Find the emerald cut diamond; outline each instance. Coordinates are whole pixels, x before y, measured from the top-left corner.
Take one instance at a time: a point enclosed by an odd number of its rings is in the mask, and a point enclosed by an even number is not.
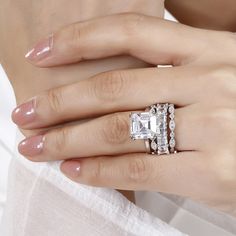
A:
[[[141,113],[132,113],[131,116],[131,138],[134,139],[152,139],[155,135],[157,131],[157,116],[150,112],[143,112]]]

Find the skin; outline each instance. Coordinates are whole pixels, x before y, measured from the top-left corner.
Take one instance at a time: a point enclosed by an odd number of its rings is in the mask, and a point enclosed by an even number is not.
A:
[[[149,15],[160,16],[163,14],[163,1],[158,1],[146,0],[144,6],[140,0],[128,1],[119,1],[113,0],[111,6],[110,1],[103,0],[103,4],[96,4],[96,1],[70,1],[69,6],[65,0],[52,0],[50,3],[42,1],[34,2],[29,5],[29,0],[23,0],[16,2],[6,0],[2,0],[0,11],[0,59],[1,63],[4,67],[13,86],[16,98],[18,104],[28,99],[36,94],[51,88],[70,83],[86,78],[99,72],[117,68],[136,67],[143,67],[145,63],[126,57],[114,58],[107,60],[102,60],[90,62],[86,62],[68,67],[63,67],[44,70],[38,69],[25,62],[24,55],[27,49],[39,38],[48,34],[66,24],[81,20],[89,19],[95,16],[107,15],[107,13],[126,12],[130,11],[144,13]],[[34,130],[21,130],[27,136],[38,132]],[[178,13],[184,16],[189,9],[184,8],[183,12],[181,7]],[[202,27],[208,25],[208,19],[204,19]],[[17,38],[17,43],[12,44],[12,41],[8,38]],[[186,17],[182,17],[182,22],[187,23]],[[67,4],[67,10],[65,13],[63,5]],[[215,14],[212,10],[209,14]],[[223,18],[227,20],[228,16]],[[176,10],[179,7],[175,6]]]
[[[18,1],[0,0],[0,62],[4,68],[13,87],[17,104],[19,104],[37,94],[49,89],[79,81],[90,77],[98,73],[114,69],[136,68],[149,66],[145,63],[129,56],[115,57],[108,59],[86,62],[69,66],[61,66],[57,68],[45,69],[40,69],[33,66],[25,60],[25,55],[29,48],[39,39],[68,24],[110,14],[132,11],[158,17],[162,17],[164,13],[164,1],[162,0],[130,0],[102,0],[98,2],[97,0],[70,0],[70,4],[65,0],[35,1],[24,0]],[[21,129],[21,130],[26,137],[37,132]],[[131,201],[135,199],[128,193],[123,192]],[[67,10],[65,12],[65,5]]]
[[[52,47],[43,55],[37,56],[37,52],[42,50],[42,41],[35,47],[33,52],[28,56],[28,60],[37,67],[50,67],[119,55],[127,54],[151,64],[170,64],[174,67],[158,69],[154,67],[126,70],[119,70],[98,74],[86,80],[46,91],[38,95],[28,102],[18,107],[13,113],[13,121],[23,129],[35,129],[41,134],[25,139],[19,146],[19,151],[31,161],[42,161],[65,160],[61,167],[62,172],[74,181],[84,184],[130,190],[144,190],[165,192],[185,196],[236,216],[236,145],[236,123],[236,78],[235,65],[236,38],[234,33],[198,29],[138,14],[121,14],[70,25],[54,33]],[[156,158],[146,153],[143,140],[133,141],[129,139],[129,112],[140,110],[158,102],[167,102],[176,104],[176,136],[178,153]],[[60,128],[54,126],[67,122],[74,122],[87,118],[94,118],[79,124],[71,123]]]
[[[86,1],[80,0],[71,0],[69,5],[67,0],[50,0],[50,4],[48,1],[34,1],[24,0],[18,1],[0,0],[0,57],[0,61],[6,72],[13,87],[16,96],[17,104],[42,91],[62,85],[67,84],[87,78],[97,73],[117,68],[137,68],[146,64],[130,57],[120,57],[109,60],[102,60],[90,62],[86,62],[68,67],[62,66],[58,68],[42,70],[34,67],[27,62],[24,57],[29,48],[33,46],[38,39],[50,34],[55,31],[68,24],[110,14],[126,12],[130,11],[158,17],[162,17],[164,13],[164,0],[148,0],[144,2],[139,0],[126,0],[122,1],[118,0],[111,1],[107,0],[101,0],[99,4],[97,0],[90,0]],[[12,43],[12,39],[17,38],[16,43]],[[67,9],[66,13],[64,5]]]
[[[97,4],[96,0],[83,1],[81,0],[71,0],[69,6],[66,0],[50,0],[50,4],[46,1],[36,1],[32,2],[28,0],[15,1],[5,0],[0,0],[0,61],[6,71],[14,90],[18,104],[28,99],[38,93],[47,89],[75,82],[76,81],[87,78],[97,73],[113,69],[132,67],[142,67],[145,65],[139,61],[126,57],[109,59],[90,62],[86,62],[68,67],[63,66],[49,70],[42,70],[34,67],[27,63],[24,56],[28,49],[39,39],[48,35],[65,25],[78,21],[86,20],[94,17],[98,17],[103,15],[130,11],[149,15],[163,17],[164,8],[164,0],[145,0],[145,4],[140,0],[115,0],[113,1],[103,0],[103,4]],[[204,9],[209,9],[209,1],[179,0],[174,1],[170,0],[165,1],[166,6],[182,23],[200,27],[235,31],[234,23],[235,17],[234,11],[235,7],[234,0],[223,1],[226,9],[227,15],[223,15],[221,11],[222,0],[213,1],[219,7],[207,12],[207,17],[202,17]],[[17,38],[17,43],[12,43],[11,39]],[[66,13],[64,9],[65,4],[67,8]],[[23,133],[27,135],[28,131]],[[229,22],[221,24],[223,22]]]

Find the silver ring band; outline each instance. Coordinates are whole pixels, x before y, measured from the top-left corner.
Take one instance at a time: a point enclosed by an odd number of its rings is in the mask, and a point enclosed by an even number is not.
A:
[[[168,117],[168,103],[164,104],[157,104],[157,116],[158,122],[157,133],[157,137],[158,151],[157,153],[158,155],[169,154],[168,134],[168,127],[167,123]]]
[[[169,139],[170,153],[174,153],[176,152],[175,148],[176,144],[175,135],[175,119],[174,121],[175,115],[175,109],[174,104],[169,104],[169,109],[168,107],[169,115],[169,123],[170,135],[169,133],[170,138]]]

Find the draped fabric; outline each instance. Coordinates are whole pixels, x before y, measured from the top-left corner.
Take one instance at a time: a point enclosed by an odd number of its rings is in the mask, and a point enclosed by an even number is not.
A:
[[[18,154],[13,159],[10,167],[8,189],[8,197],[0,230],[0,235],[9,236],[40,236],[44,235],[57,236],[89,235],[93,236],[100,235],[141,235],[183,235],[182,233],[128,201],[125,197],[115,190],[90,187],[74,183],[61,174],[58,167],[59,162],[43,163],[33,163],[22,157]]]
[[[236,234],[236,219],[222,213],[214,211],[192,201],[175,196],[167,195],[158,193],[142,192],[136,192],[137,206],[131,203],[117,191],[111,189],[97,188],[81,185],[73,182],[60,173],[59,166],[59,162],[41,163],[34,163],[27,160],[16,152],[10,165],[8,185],[8,196],[0,229],[0,235],[5,236],[55,236],[76,236],[81,235],[96,236],[141,235],[139,236],[177,235],[199,235],[232,236]],[[18,136],[18,141],[23,137]]]

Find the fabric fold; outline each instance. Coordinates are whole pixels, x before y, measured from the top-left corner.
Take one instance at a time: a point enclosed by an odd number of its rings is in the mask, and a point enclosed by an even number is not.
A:
[[[125,197],[115,190],[85,186],[71,181],[62,174],[59,169],[59,162],[41,163],[34,163],[27,160],[19,154],[16,154],[12,161],[9,172],[8,195],[0,231],[3,236],[20,236],[55,235],[59,236],[88,235],[94,236],[99,235],[105,235],[114,236],[118,235],[163,236],[175,236],[184,235],[183,233],[128,201]]]

